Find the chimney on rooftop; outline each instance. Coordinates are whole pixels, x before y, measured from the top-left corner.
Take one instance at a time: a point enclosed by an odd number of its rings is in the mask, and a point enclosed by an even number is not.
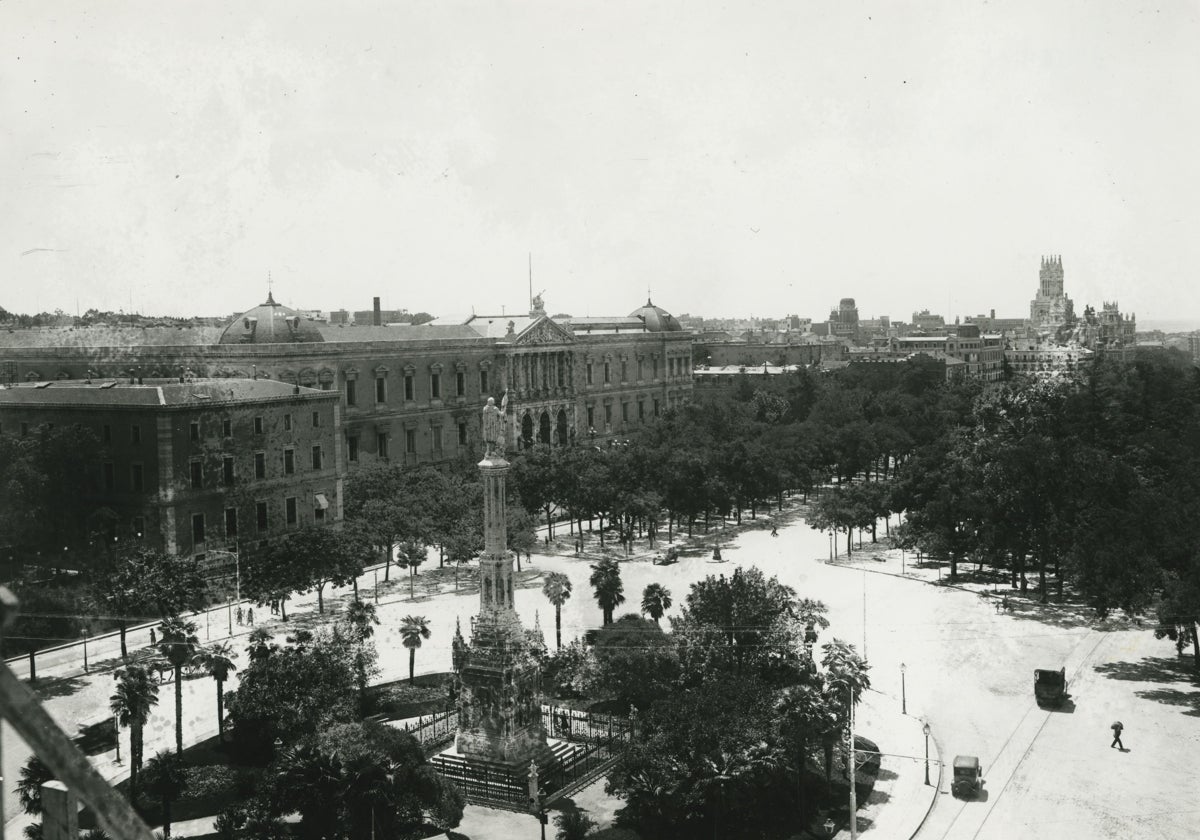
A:
[[[378,326],[382,325],[380,297],[373,297],[373,325]]]

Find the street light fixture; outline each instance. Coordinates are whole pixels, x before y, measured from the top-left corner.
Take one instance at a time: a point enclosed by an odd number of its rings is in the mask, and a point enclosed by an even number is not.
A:
[[[902,662],[900,666],[902,681],[902,714],[907,714],[906,707],[906,681],[905,679],[906,665]]]
[[[87,644],[88,635],[86,626],[81,631],[83,642],[83,647],[84,669],[85,673],[89,673],[89,668]]]
[[[925,738],[925,785],[930,785],[929,774],[929,747],[928,743],[930,732],[930,725],[926,722],[923,726],[923,731]]]

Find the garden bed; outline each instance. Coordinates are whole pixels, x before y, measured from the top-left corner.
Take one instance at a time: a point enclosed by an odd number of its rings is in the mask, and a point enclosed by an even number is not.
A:
[[[369,705],[374,713],[382,715],[388,720],[397,720],[444,711],[451,707],[450,693],[453,677],[451,671],[417,676],[411,684],[407,679],[373,686],[369,689]]]

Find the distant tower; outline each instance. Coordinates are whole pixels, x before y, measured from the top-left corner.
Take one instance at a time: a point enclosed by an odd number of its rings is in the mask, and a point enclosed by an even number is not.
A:
[[[1040,272],[1040,283],[1039,294],[1045,297],[1061,297],[1064,292],[1064,276],[1061,255],[1048,257],[1043,257]]]
[[[1063,265],[1060,254],[1047,257],[1042,257],[1037,294],[1030,304],[1030,325],[1035,328],[1044,328],[1054,331],[1061,327],[1072,325],[1076,320],[1071,299],[1065,294]]]

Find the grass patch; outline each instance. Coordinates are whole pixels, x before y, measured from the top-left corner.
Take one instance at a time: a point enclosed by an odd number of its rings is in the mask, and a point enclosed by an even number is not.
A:
[[[387,719],[396,720],[444,711],[451,707],[449,690],[454,676],[448,672],[418,676],[411,685],[407,679],[373,686],[369,690],[369,706],[375,713],[385,715]]]

